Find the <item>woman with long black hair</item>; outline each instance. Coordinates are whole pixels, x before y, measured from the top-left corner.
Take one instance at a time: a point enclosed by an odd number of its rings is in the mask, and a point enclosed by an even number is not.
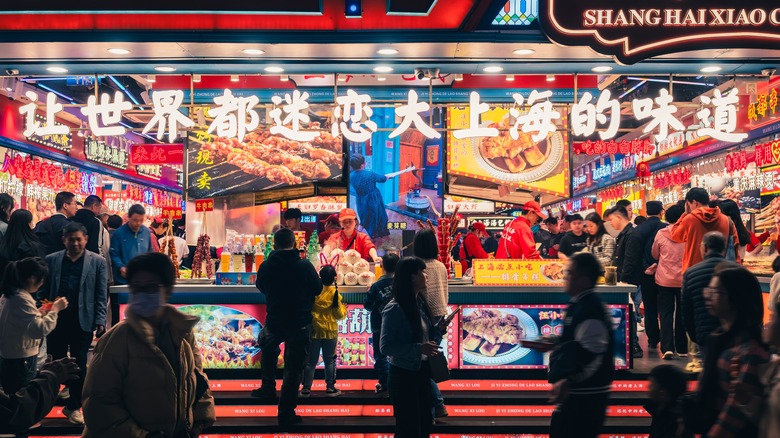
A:
[[[8,226],[7,231],[0,241],[0,272],[3,272],[6,264],[11,261],[16,261],[31,257],[38,257],[42,258],[46,256],[45,247],[34,232],[32,227],[33,216],[30,211],[23,209],[19,209],[12,213],[8,222]]]
[[[440,354],[438,343],[441,337],[435,326],[422,294],[426,287],[425,262],[415,257],[405,257],[398,263],[394,279],[392,293],[393,298],[388,304],[383,312],[381,342],[381,351],[387,355],[390,363],[389,388],[396,420],[395,436],[399,438],[429,436],[433,420],[433,399],[429,358]]]
[[[600,215],[594,212],[588,215],[585,219],[585,230],[588,235],[587,242],[587,250],[597,258],[603,267],[614,265],[614,256],[616,244],[615,239],[607,232],[604,221]]]
[[[729,217],[734,224],[737,232],[733,242],[736,253],[736,261],[741,264],[744,259],[746,251],[746,247],[751,241],[750,235],[742,220],[740,210],[738,204],[734,201],[729,199],[719,201],[718,206],[723,214]]]

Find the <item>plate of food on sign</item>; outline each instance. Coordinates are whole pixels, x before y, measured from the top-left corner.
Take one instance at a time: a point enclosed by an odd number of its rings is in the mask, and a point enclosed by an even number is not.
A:
[[[495,128],[499,130],[499,135],[495,137],[481,137],[472,139],[473,152],[479,166],[494,178],[502,181],[520,183],[537,181],[551,174],[558,166],[564,156],[564,140],[561,132],[551,132],[538,141],[534,140],[535,133],[528,133],[519,128],[515,139],[510,133],[510,125],[508,116],[498,123],[483,122],[481,127]]]
[[[536,324],[532,317],[522,310],[514,308],[464,308],[461,328],[462,336],[461,344],[463,362],[468,364],[486,366],[508,365],[521,359],[532,351],[519,345],[525,339],[534,339],[540,335]]]

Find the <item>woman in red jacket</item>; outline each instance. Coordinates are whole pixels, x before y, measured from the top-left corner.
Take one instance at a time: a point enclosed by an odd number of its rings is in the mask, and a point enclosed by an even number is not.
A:
[[[460,260],[463,267],[463,273],[472,266],[472,259],[485,259],[490,258],[488,254],[483,248],[480,238],[483,237],[487,237],[487,233],[485,225],[481,222],[474,222],[469,227],[469,231],[464,238],[460,248]]]

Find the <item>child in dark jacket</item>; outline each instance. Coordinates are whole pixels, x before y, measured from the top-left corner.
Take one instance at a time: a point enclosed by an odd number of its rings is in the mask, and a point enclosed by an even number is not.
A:
[[[672,365],[659,365],[651,370],[649,379],[648,392],[650,400],[644,407],[652,418],[649,438],[692,438],[693,436],[684,430],[681,398],[687,390],[687,378],[685,372]]]
[[[371,325],[374,357],[375,361],[374,368],[377,370],[379,381],[376,387],[376,395],[384,397],[388,396],[388,384],[389,364],[386,356],[380,350],[381,325],[382,321],[382,311],[387,303],[391,300],[393,280],[396,266],[399,260],[399,256],[393,253],[388,253],[382,257],[382,262],[383,274],[370,288],[364,301],[364,308],[370,312],[370,319]]]

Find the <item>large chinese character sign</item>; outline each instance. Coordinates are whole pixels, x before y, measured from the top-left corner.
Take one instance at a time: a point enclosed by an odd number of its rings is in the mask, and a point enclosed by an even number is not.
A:
[[[257,97],[236,95],[228,89],[214,99],[215,105],[204,110],[208,128],[192,133],[188,139],[188,191],[193,198],[205,198],[302,184],[308,182],[341,178],[343,164],[342,141],[341,136],[333,136],[327,126],[333,108],[329,106],[310,106],[307,101],[309,95],[296,90],[290,94],[274,97],[270,106],[258,106]],[[260,122],[266,120],[271,124],[265,126]]]

